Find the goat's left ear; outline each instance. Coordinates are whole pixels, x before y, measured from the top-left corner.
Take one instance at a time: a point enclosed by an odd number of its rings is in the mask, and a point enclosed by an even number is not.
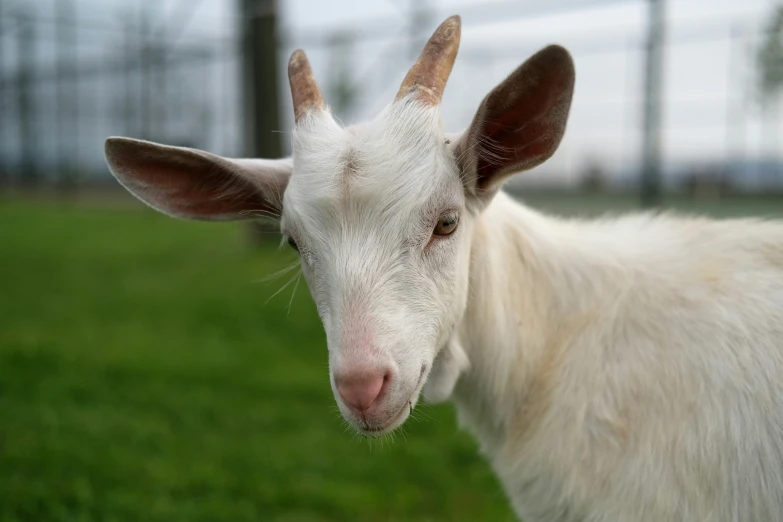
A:
[[[154,209],[174,217],[197,220],[234,220],[264,217],[279,218],[282,208],[282,200],[293,166],[291,158],[272,160],[228,159],[200,150],[162,145],[135,139],[113,137],[106,140],[105,155],[112,174],[131,193]]]
[[[575,82],[575,73],[573,61],[567,50],[560,46],[552,45],[541,50],[526,61],[484,98],[470,126],[461,137],[454,147],[454,153],[469,191],[481,199],[488,200],[495,194],[505,180],[513,174],[539,165],[554,154],[564,134]]]

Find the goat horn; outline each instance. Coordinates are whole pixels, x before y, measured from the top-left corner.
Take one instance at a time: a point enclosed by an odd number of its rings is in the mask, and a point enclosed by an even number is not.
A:
[[[296,122],[300,121],[309,110],[320,110],[324,109],[324,103],[323,98],[317,83],[314,78],[310,64],[304,51],[299,48],[291,55],[288,66],[288,73]]]
[[[428,41],[417,61],[410,70],[403,81],[395,100],[399,100],[411,94],[424,103],[434,106],[440,103],[445,86],[453,66],[459,46],[461,30],[461,17],[456,15],[449,18],[438,27]]]

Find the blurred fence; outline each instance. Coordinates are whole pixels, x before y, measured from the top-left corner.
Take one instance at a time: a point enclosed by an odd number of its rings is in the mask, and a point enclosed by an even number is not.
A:
[[[123,135],[206,149],[219,154],[239,156],[247,153],[242,67],[247,63],[242,35],[247,16],[256,16],[238,0],[100,2],[96,0],[0,0],[0,178],[5,184],[70,188],[108,180],[100,146],[107,135]],[[281,126],[268,132],[280,132],[290,127],[290,98],[282,72],[291,49],[303,46],[309,53],[317,75],[336,114],[346,120],[369,118],[391,98],[401,78],[433,28],[448,14],[462,13],[464,38],[458,64],[444,100],[444,122],[453,129],[466,126],[483,94],[537,48],[556,40],[573,52],[580,72],[569,131],[561,150],[551,163],[521,180],[532,183],[556,180],[560,185],[602,189],[636,186],[641,168],[644,57],[646,50],[646,0],[552,0],[533,2],[494,0],[478,3],[441,2],[438,8],[425,1],[402,2],[393,16],[379,15],[356,19],[345,2],[334,2],[334,9],[345,9],[346,22],[323,26],[299,22],[292,12],[324,5],[317,0],[279,1],[278,57]],[[765,105],[758,104],[756,55],[773,28],[754,17],[730,19],[707,8],[698,17],[680,18],[665,28],[664,94],[660,108],[664,175],[669,189],[725,184],[748,191],[783,190],[783,139],[778,94],[768,97]],[[557,34],[523,34],[538,22],[556,16],[568,18],[571,25]],[[672,89],[678,78],[701,67],[706,73],[688,89]],[[618,14],[619,23],[609,25],[593,22],[601,10]],[[667,13],[694,0],[668,0]],[[492,40],[495,27],[509,35],[502,41]],[[257,5],[274,10],[275,1],[257,0]],[[523,27],[519,37],[508,27]]]
[[[161,9],[162,2],[106,3],[72,0],[0,2],[0,106],[3,114],[0,130],[0,157],[5,180],[23,185],[57,184],[65,187],[106,178],[101,145],[106,136],[120,134],[180,145],[202,147],[229,154],[237,152],[237,117],[239,53],[233,19],[218,19],[208,32],[188,30],[189,19],[199,2],[181,2],[168,13]]]

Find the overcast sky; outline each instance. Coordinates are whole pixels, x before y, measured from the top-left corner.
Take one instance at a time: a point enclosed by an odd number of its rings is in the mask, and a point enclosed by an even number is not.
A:
[[[647,3],[642,1],[591,0],[499,1],[442,0],[432,3],[440,20],[453,13],[463,14],[462,48],[443,100],[444,119],[448,127],[456,130],[467,125],[483,95],[529,55],[550,42],[562,44],[573,53],[577,70],[577,83],[568,133],[551,167],[563,166],[570,175],[579,175],[579,166],[592,156],[622,165],[634,163],[639,154],[643,59],[641,48],[646,35]],[[758,107],[751,100],[753,84],[751,45],[755,42],[774,3],[768,0],[667,0],[666,4],[667,38],[664,98],[666,102],[663,150],[669,159],[715,158],[744,150],[746,155],[758,155],[763,144]],[[370,2],[293,0],[284,3],[284,20],[292,29],[292,40],[306,37],[308,29],[332,25],[360,25],[364,19],[388,18],[389,23],[404,28],[410,13],[397,2],[383,1]],[[365,104],[365,115],[370,116],[394,95],[408,63],[402,50],[399,69],[378,67],[379,81],[373,82],[374,91]],[[734,121],[733,134],[727,134],[728,120]],[[735,137],[745,135],[744,147]]]
[[[573,53],[577,70],[577,83],[568,131],[558,155],[537,175],[549,175],[549,170],[571,177],[580,175],[580,168],[591,158],[606,162],[613,168],[633,168],[639,157],[644,65],[642,49],[645,40],[648,4],[642,0],[440,0],[427,2],[432,11],[430,31],[449,14],[462,14],[463,28],[460,52],[441,107],[445,124],[451,131],[466,127],[482,97],[533,52],[549,43],[561,43]],[[666,40],[664,84],[663,149],[667,161],[709,160],[732,156],[756,157],[782,153],[780,137],[775,143],[764,131],[762,112],[755,100],[753,51],[776,0],[666,0]],[[356,81],[363,89],[354,119],[370,118],[392,98],[411,61],[407,37],[413,2],[382,0],[282,0],[281,18],[289,48],[281,51],[281,67],[293,47],[306,48],[319,80],[324,81],[330,57],[312,36],[343,27],[362,35],[378,33],[398,35],[392,39],[374,38],[356,42]]]

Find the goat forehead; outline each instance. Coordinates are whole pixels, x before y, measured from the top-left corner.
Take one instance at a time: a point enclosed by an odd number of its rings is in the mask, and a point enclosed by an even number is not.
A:
[[[316,114],[294,131],[294,171],[289,189],[291,197],[299,208],[323,205],[335,207],[341,201],[344,208],[355,208],[356,204],[344,205],[349,199],[382,208],[392,205],[418,207],[438,188],[439,176],[448,171],[448,158],[437,109],[410,103],[398,103],[389,106],[374,120],[361,126],[342,128],[326,113]]]

